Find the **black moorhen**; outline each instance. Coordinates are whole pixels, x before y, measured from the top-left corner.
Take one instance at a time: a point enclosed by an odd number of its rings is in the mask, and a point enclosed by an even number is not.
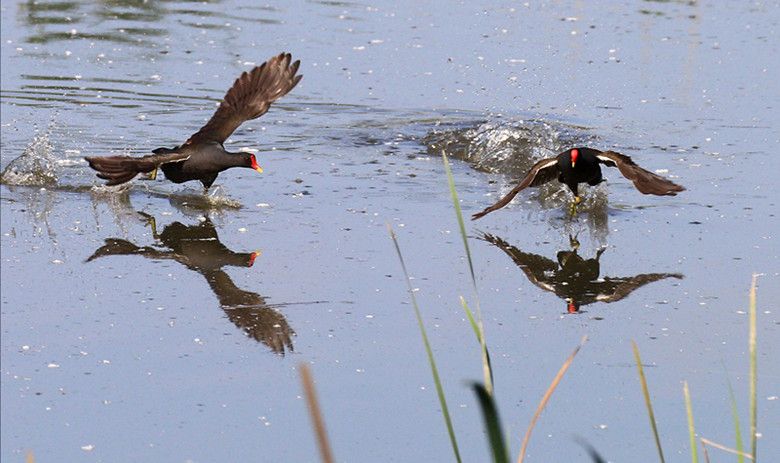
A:
[[[544,159],[536,163],[521,181],[507,194],[493,205],[478,213],[473,214],[472,220],[478,219],[507,205],[519,192],[528,187],[536,187],[549,182],[557,178],[559,182],[567,185],[574,195],[573,207],[581,201],[578,191],[578,184],[586,183],[592,186],[596,185],[603,181],[600,164],[612,167],[617,167],[623,176],[632,181],[635,187],[643,194],[664,195],[675,195],[679,192],[684,191],[684,187],[640,167],[628,156],[612,151],[602,151],[585,147],[580,147],[565,151],[552,158]]]
[[[176,184],[199,179],[207,191],[221,171],[234,167],[247,167],[262,173],[254,154],[241,152],[233,153],[226,151],[223,145],[224,141],[245,121],[257,118],[266,113],[273,102],[293,89],[303,76],[295,76],[301,61],[291,62],[291,54],[281,53],[261,65],[241,74],[227,92],[219,107],[209,121],[183,144],[172,148],[156,148],[154,154],[136,158],[128,156],[86,157],[90,167],[98,171],[98,177],[107,181],[107,185],[118,185],[129,181],[140,173],[155,173],[158,167],[162,169],[167,179]]]

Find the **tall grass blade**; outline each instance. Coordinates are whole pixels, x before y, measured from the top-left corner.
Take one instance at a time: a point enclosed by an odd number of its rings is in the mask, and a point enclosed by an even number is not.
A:
[[[749,296],[749,344],[750,366],[749,406],[750,412],[751,453],[753,461],[757,459],[757,403],[756,399],[757,391],[757,376],[756,331],[756,319],[757,315],[756,304],[756,291],[758,274],[754,273],[752,276],[752,281]]]
[[[738,457],[738,463],[744,463],[744,458],[742,454],[743,450],[744,450],[740,423],[739,418],[737,405],[734,393],[733,388],[730,381],[727,376],[727,382],[729,390],[730,401],[732,417],[735,429],[736,450],[740,453]]]
[[[468,244],[467,235],[462,213],[450,165],[446,153],[442,151],[442,157],[448,181],[449,188],[451,196],[456,213],[457,221],[459,225],[460,232],[467,258],[470,272],[475,292],[476,293],[477,288],[473,262]]]
[[[476,382],[472,384],[472,388],[477,396],[482,413],[490,444],[490,447],[494,463],[509,463],[509,455],[495,404],[493,397],[482,384]]]
[[[521,449],[517,462],[522,463],[524,460],[531,434],[539,417],[546,406],[550,398],[573,361],[575,357],[587,340],[587,336],[583,336],[579,345],[574,350],[566,360],[561,367],[543,396],[533,416],[522,442]]]
[[[735,449],[730,448],[726,446],[707,439],[702,437],[700,440],[705,447],[708,446],[733,454],[742,456],[751,460],[753,460],[752,455],[745,452],[741,452]]]
[[[464,297],[460,295],[460,301],[463,308],[466,314],[471,327],[480,343],[482,342],[482,334],[473,313],[469,307]]]
[[[311,372],[308,365],[301,363],[299,367],[300,374],[305,396],[315,432],[322,462],[327,463],[333,463],[335,460],[332,453],[323,418],[319,405]]]
[[[465,299],[461,296],[460,298],[461,304],[466,314],[470,324],[476,336],[478,341],[482,347],[483,359],[482,357],[483,369],[483,375],[491,380],[485,384],[493,385],[493,374],[492,365],[488,348],[482,332],[476,320]],[[486,386],[488,393],[492,395],[492,387],[488,388]]]
[[[636,343],[632,341],[633,352],[639,375],[646,406],[659,457],[661,462],[665,463],[665,461],[661,445],[656,423],[649,392],[644,372],[638,347]]]
[[[690,442],[692,463],[698,463],[698,452],[696,440],[692,405],[687,381],[684,381],[683,388],[689,432],[689,438]]]
[[[485,338],[479,297],[474,268],[473,261],[468,243],[468,238],[462,212],[449,161],[446,153],[442,150],[442,157],[447,178],[452,201],[455,211],[460,233],[467,259],[475,297],[477,310],[476,325],[478,329],[478,339],[480,343],[482,354],[483,375],[486,389],[491,396],[494,388],[493,381],[493,375],[491,367]],[[474,319],[473,315],[469,318]]]
[[[412,303],[432,374],[442,412],[454,454],[457,462],[460,463],[461,459],[453,425],[451,419],[443,389],[434,357],[425,328],[420,311],[411,282],[400,248],[396,235],[392,228],[388,224],[388,229],[398,255],[407,285],[408,290]]]

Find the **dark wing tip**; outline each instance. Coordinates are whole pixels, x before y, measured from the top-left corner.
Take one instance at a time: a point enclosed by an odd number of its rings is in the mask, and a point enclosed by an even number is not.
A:
[[[492,211],[488,210],[489,208],[477,213],[474,213],[471,217],[471,219],[472,221],[477,220],[483,217]]]

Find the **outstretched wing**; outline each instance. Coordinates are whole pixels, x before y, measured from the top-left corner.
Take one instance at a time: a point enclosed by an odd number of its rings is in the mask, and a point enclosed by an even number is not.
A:
[[[598,292],[596,296],[596,300],[608,303],[617,301],[623,299],[635,290],[647,284],[668,278],[672,278],[681,279],[685,277],[681,274],[659,273],[653,273],[651,274],[642,274],[627,278],[605,278],[598,288]]]
[[[556,291],[555,285],[551,283],[548,274],[553,275],[558,271],[558,264],[550,259],[543,256],[530,253],[526,253],[502,239],[493,235],[484,233],[478,238],[494,245],[504,251],[523,272],[531,283],[544,290],[554,292]]]
[[[597,158],[606,165],[613,167],[617,167],[623,176],[632,181],[635,187],[643,194],[664,195],[675,195],[679,192],[686,190],[683,186],[676,184],[665,178],[644,169],[639,166],[628,156],[612,151],[598,153]]]
[[[291,64],[291,55],[287,53],[282,53],[248,72],[242,73],[227,92],[219,107],[209,121],[197,132],[190,137],[185,144],[209,141],[223,142],[245,121],[257,118],[266,113],[273,102],[286,94],[296,86],[303,76],[295,76],[301,61],[296,61]]]
[[[476,220],[484,216],[509,204],[518,193],[529,186],[534,187],[541,185],[557,178],[558,173],[557,162],[557,158],[548,158],[537,162],[520,182],[508,193],[493,205],[478,213],[472,214],[472,220]]]
[[[159,166],[166,163],[183,161],[189,158],[189,154],[179,152],[174,149],[160,148],[154,150],[154,154],[141,157],[119,156],[95,157],[85,157],[90,167],[98,172],[97,177],[109,181],[105,184],[109,186],[116,185],[130,181],[139,173],[146,173],[151,172]]]

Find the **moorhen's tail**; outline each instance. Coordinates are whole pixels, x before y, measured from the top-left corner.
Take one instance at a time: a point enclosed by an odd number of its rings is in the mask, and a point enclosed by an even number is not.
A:
[[[480,212],[472,215],[472,220],[476,220],[484,216],[509,204],[518,193],[529,186],[534,187],[541,185],[558,177],[557,158],[548,158],[537,162],[520,182],[508,193],[494,204]]]
[[[153,171],[162,164],[170,162],[176,162],[186,160],[190,155],[180,153],[174,149],[163,148],[159,148],[152,151],[156,154],[136,158],[128,156],[85,157],[90,167],[98,172],[96,176],[107,181],[106,185],[110,186],[117,185],[130,181],[139,173],[148,173]]]
[[[193,144],[211,141],[222,143],[245,121],[257,118],[266,113],[273,102],[286,94],[296,86],[303,76],[296,75],[301,61],[291,62],[291,55],[287,53],[281,53],[248,72],[242,73],[227,92],[219,107],[209,121],[197,132],[190,137],[185,144]]]
[[[637,165],[630,157],[613,151],[605,151],[596,155],[603,164],[613,167],[617,167],[623,176],[632,181],[635,187],[643,194],[664,195],[675,196],[678,192],[685,191],[684,187],[656,174],[646,170]]]

